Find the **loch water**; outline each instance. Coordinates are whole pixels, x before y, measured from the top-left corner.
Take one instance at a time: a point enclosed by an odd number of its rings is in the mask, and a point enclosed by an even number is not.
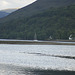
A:
[[[0,44],[0,75],[38,75],[36,74],[30,74],[34,72],[27,71],[27,69],[29,70],[33,69],[52,70],[60,70],[60,71],[62,70],[75,71],[75,46],[73,45],[24,45],[8,44]],[[21,71],[22,72],[23,69],[23,74],[19,72],[20,69]],[[24,69],[25,67],[26,69],[25,71]],[[21,68],[22,67],[24,68]],[[25,74],[26,73],[28,74]]]

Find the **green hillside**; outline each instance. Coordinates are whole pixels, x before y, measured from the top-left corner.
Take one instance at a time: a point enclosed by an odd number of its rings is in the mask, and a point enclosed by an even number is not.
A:
[[[49,39],[49,38],[51,35],[53,39],[68,39],[69,35],[71,34],[75,34],[75,5],[69,5],[71,6],[67,6],[58,8],[50,8],[44,12],[42,12],[40,13],[27,18],[23,17],[24,18],[19,18],[14,20],[13,18],[13,20],[9,20],[3,23],[0,23],[0,38],[5,38],[20,39],[34,39],[34,35],[36,31],[37,37],[38,39],[45,40]]]
[[[23,9],[19,9],[18,11],[12,13],[8,16],[6,18],[0,19],[0,22],[10,21],[9,20],[11,21],[13,18],[14,20],[20,18],[24,18],[32,16],[37,14],[41,12],[45,12],[47,10],[52,7],[56,8],[61,7],[67,6],[73,4],[75,4],[75,0],[37,0],[37,1],[27,6],[22,8]]]

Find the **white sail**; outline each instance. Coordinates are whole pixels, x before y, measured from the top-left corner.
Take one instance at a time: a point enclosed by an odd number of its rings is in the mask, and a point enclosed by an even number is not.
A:
[[[69,40],[72,40],[72,33],[69,37]]]

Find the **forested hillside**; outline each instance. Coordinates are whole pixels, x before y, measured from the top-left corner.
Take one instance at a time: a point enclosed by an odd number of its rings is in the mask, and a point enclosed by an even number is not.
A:
[[[20,39],[34,39],[34,35],[36,31],[37,37],[38,39],[45,40],[49,39],[49,38],[51,35],[53,39],[68,39],[69,35],[71,34],[75,34],[75,5],[70,5],[68,6],[56,8],[50,8],[43,12],[40,12],[40,13],[27,18],[26,17],[20,18],[14,20],[13,18],[13,20],[9,20],[3,23],[0,23],[0,38],[5,38]]]

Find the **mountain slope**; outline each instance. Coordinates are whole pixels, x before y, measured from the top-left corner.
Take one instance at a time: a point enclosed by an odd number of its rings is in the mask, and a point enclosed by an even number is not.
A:
[[[52,7],[56,7],[54,8],[58,7],[67,6],[72,4],[75,3],[75,1],[73,0],[37,0],[37,1],[32,4],[31,4],[28,6],[21,9],[16,12],[13,13],[13,17],[15,14],[16,16],[19,15],[20,17],[25,16],[26,17],[31,16],[40,12],[42,12]],[[19,12],[20,12],[20,13],[19,14]]]
[[[3,20],[3,22],[6,21],[19,18],[27,17],[31,16],[35,14],[37,14],[41,12],[43,12],[48,9],[52,7],[56,8],[59,7],[67,6],[72,4],[75,3],[75,0],[37,0],[37,1],[21,9],[20,9],[17,11],[9,15],[9,16],[1,20],[2,23],[2,21]]]

